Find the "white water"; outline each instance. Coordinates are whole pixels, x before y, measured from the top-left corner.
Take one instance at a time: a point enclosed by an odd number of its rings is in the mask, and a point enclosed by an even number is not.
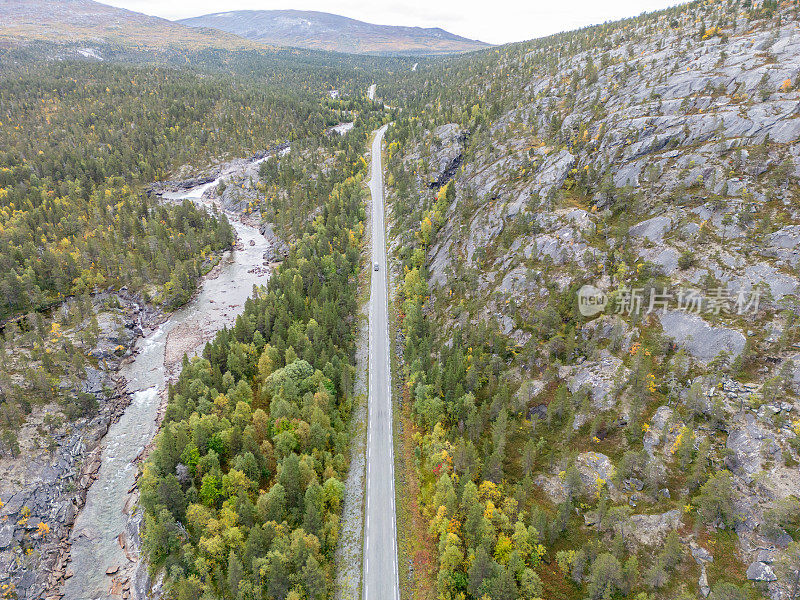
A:
[[[133,488],[138,467],[136,460],[157,432],[157,416],[168,373],[165,364],[167,341],[170,332],[179,337],[185,333],[197,343],[189,355],[201,351],[204,344],[219,330],[234,323],[254,285],[265,285],[268,278],[262,268],[267,242],[256,228],[243,224],[229,215],[238,237],[239,248],[222,257],[218,276],[205,280],[195,298],[170,316],[168,320],[137,342],[138,353],[132,362],[124,366],[121,371],[128,381],[128,390],[133,393],[132,401],[118,422],[112,425],[103,442],[102,462],[97,479],[88,491],[86,504],[77,518],[71,536],[72,543],[70,568],[75,574],[65,582],[62,592],[67,600],[83,600],[121,597],[110,593],[115,580],[120,581],[129,576],[138,563],[128,560],[117,538],[125,532],[127,519],[124,510],[131,496],[128,492]],[[210,207],[211,202],[202,198],[204,192],[220,183],[218,179],[182,193],[168,194],[165,198],[176,200],[188,199]],[[120,571],[114,577],[106,575],[106,570],[120,566]]]
[[[347,122],[345,123],[341,123],[333,127],[332,130],[340,135],[344,135],[351,130],[354,126],[354,122]]]

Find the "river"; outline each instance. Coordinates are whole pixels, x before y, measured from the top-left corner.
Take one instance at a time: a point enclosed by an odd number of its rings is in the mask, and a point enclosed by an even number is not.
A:
[[[127,586],[133,587],[134,572],[139,566],[135,549],[130,559],[122,545],[128,545],[126,527],[132,502],[138,465],[137,459],[157,433],[159,412],[168,379],[174,375],[184,352],[191,355],[200,352],[205,344],[219,330],[234,323],[254,285],[265,285],[269,277],[263,265],[263,254],[269,244],[256,228],[241,222],[235,217],[228,215],[238,237],[236,249],[224,255],[220,263],[202,283],[200,290],[188,304],[170,315],[169,319],[137,341],[137,353],[132,361],[122,367],[121,374],[126,378],[132,401],[120,419],[110,429],[103,441],[102,460],[97,479],[88,491],[85,505],[76,520],[71,536],[71,575],[61,590],[67,600],[83,600],[128,597]],[[216,180],[181,193],[164,194],[164,199],[175,200],[189,199],[210,208],[212,201],[203,198],[203,193],[220,181]]]

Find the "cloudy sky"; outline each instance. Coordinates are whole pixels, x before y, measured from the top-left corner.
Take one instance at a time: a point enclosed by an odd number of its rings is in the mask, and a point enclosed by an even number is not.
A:
[[[429,0],[422,1],[376,0],[369,2],[362,0],[170,0],[99,0],[105,3],[171,19],[239,9],[282,9],[291,8],[335,13],[373,23],[442,28],[462,36],[496,44],[529,39],[561,31],[635,15],[677,4],[679,0]]]

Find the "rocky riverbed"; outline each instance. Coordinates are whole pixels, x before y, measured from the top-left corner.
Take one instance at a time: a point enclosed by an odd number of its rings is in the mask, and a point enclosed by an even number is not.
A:
[[[140,559],[142,517],[137,509],[138,493],[136,486],[140,463],[147,454],[163,414],[166,382],[178,376],[183,355],[196,355],[221,327],[232,325],[255,286],[266,284],[272,263],[280,261],[288,247],[267,227],[263,227],[255,218],[228,211],[238,237],[234,251],[226,254],[205,278],[196,295],[187,305],[169,316],[125,289],[99,294],[93,299],[99,332],[80,391],[93,397],[99,408],[92,417],[69,421],[61,417],[60,405],[36,406],[18,433],[20,453],[0,457],[0,585],[6,585],[19,598],[143,598],[159,587],[149,580],[146,562]],[[220,181],[257,169],[257,164],[273,154],[286,150],[283,145],[247,160],[233,161],[204,176],[153,185],[148,192],[169,202],[187,199],[223,211],[236,204],[216,196]]]
[[[59,583],[73,574],[65,567],[70,545],[67,538],[77,515],[85,504],[87,491],[97,477],[100,466],[101,443],[110,428],[123,414],[130,401],[126,379],[120,370],[124,364],[131,362],[137,337],[158,325],[165,318],[162,312],[148,304],[138,295],[131,295],[124,289],[96,295],[93,300],[99,327],[97,342],[89,354],[97,358],[97,365],[88,367],[79,391],[92,396],[99,406],[95,416],[60,423],[53,418],[60,414],[61,407],[56,404],[35,406],[18,433],[20,455],[0,458],[0,528],[0,584],[13,587],[18,598],[39,598],[58,588]],[[50,442],[46,445],[41,442],[43,431]]]
[[[96,471],[96,481],[87,494],[85,507],[77,517],[70,541],[70,561],[68,567],[74,575],[64,579],[60,594],[67,598],[145,598],[155,584],[149,580],[146,563],[140,555],[141,541],[141,513],[137,510],[138,494],[136,484],[141,460],[146,457],[163,415],[167,383],[178,375],[183,355],[196,355],[220,328],[233,325],[255,285],[266,284],[269,271],[265,266],[264,256],[270,244],[253,224],[247,224],[232,213],[228,213],[238,236],[234,251],[226,255],[204,281],[196,296],[136,344],[137,352],[134,359],[120,370],[132,399],[126,411],[112,427],[98,452],[100,466]],[[165,192],[163,198],[173,201],[189,200],[219,209],[221,202],[211,192],[220,184],[218,178],[185,191]]]

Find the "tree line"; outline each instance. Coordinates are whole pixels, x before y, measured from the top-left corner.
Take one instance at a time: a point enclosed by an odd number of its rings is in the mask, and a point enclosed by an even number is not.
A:
[[[177,598],[198,598],[204,595],[239,599],[330,598],[333,592],[333,557],[339,534],[339,518],[349,457],[349,422],[353,399],[358,270],[364,221],[363,183],[366,167],[354,146],[347,154],[349,176],[333,185],[311,218],[296,232],[290,254],[273,275],[265,289],[256,290],[231,329],[221,331],[198,358],[185,362],[177,383],[170,387],[168,408],[154,452],[144,468],[141,481],[142,503],[146,511],[145,544],[153,568],[166,570],[170,592]],[[355,130],[362,144],[374,122],[367,120]]]

